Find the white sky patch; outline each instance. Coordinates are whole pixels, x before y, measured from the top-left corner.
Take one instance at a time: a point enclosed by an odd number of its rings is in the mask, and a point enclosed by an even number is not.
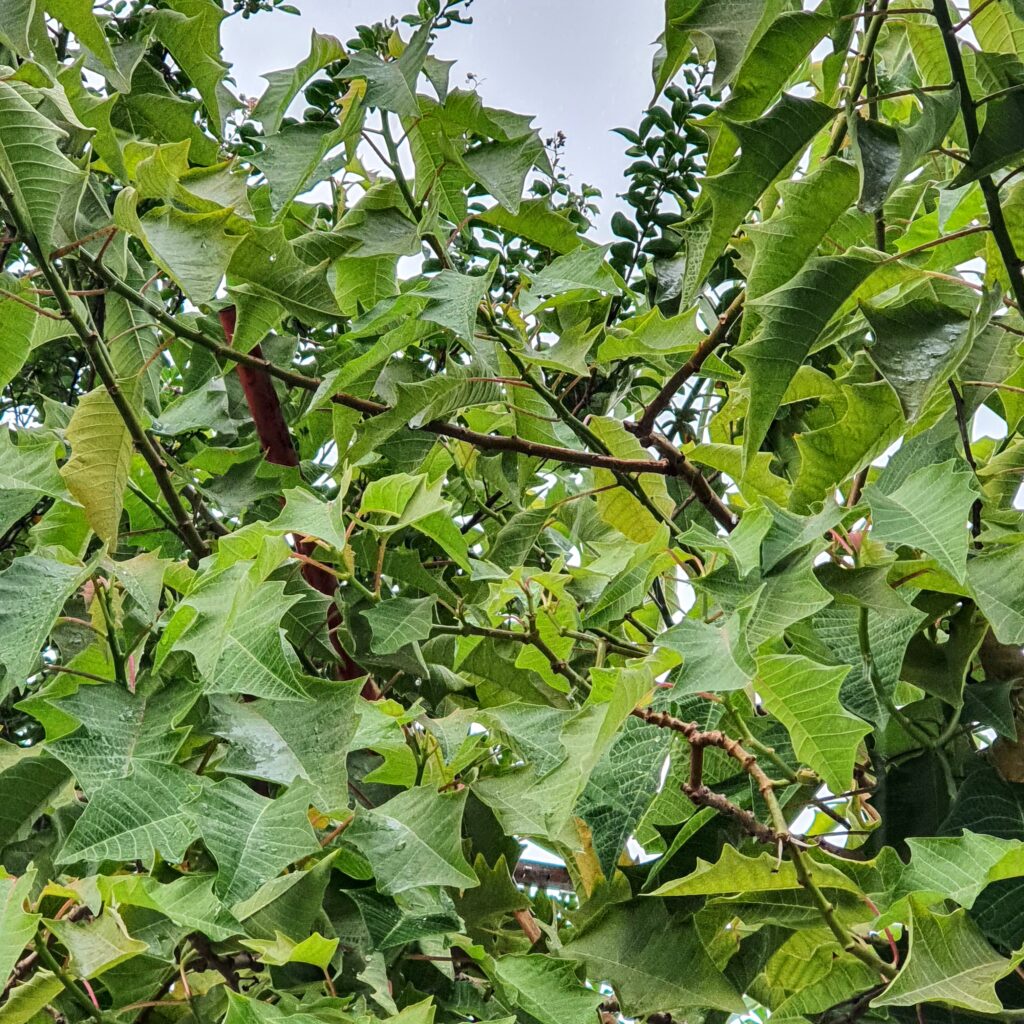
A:
[[[535,123],[545,139],[562,130],[567,138],[563,160],[575,189],[587,182],[603,192],[598,235],[608,239],[610,215],[624,205],[614,198],[625,186],[623,171],[633,161],[623,153],[628,144],[611,130],[618,126],[635,126],[653,96],[650,68],[653,41],[662,30],[663,11],[659,3],[624,3],[614,0],[479,0],[468,9],[475,23],[442,31],[432,52],[441,59],[458,60],[451,73],[452,87],[473,87],[466,74],[473,73],[485,104],[535,116]],[[302,16],[268,13],[246,20],[236,17],[225,20],[222,30],[225,58],[233,63],[232,73],[239,92],[258,97],[266,86],[261,74],[295,65],[308,54],[311,29],[336,35],[344,42],[353,37],[355,26],[414,11],[415,0],[299,0]],[[300,116],[304,105],[301,95],[294,106]]]

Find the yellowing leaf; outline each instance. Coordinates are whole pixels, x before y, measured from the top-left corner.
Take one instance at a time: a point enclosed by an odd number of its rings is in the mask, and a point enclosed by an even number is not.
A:
[[[132,438],[125,423],[105,388],[99,388],[82,397],[73,414],[66,435],[72,450],[71,457],[60,471],[70,492],[84,507],[90,526],[102,540],[113,546],[116,542],[132,456]]]

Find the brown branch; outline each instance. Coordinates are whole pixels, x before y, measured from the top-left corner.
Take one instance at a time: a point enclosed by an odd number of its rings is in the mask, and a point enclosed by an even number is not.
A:
[[[179,535],[196,559],[205,557],[209,549],[204,539],[200,536],[171,479],[169,466],[161,447],[142,425],[131,402],[121,389],[104,343],[94,328],[83,319],[74,303],[62,276],[46,257],[39,241],[18,206],[9,186],[0,178],[0,196],[15,222],[20,237],[24,239],[37,263],[38,268],[50,285],[61,311],[81,342],[89,359],[125,425],[136,447],[148,465],[172,514]]]
[[[273,364],[264,358],[258,343],[251,351],[254,361],[247,363],[238,362],[236,369],[265,458],[273,464],[298,468],[300,460],[269,370]],[[309,585],[326,596],[333,597],[337,588],[337,579],[312,559],[317,543],[307,538],[298,538],[294,544],[296,552],[303,557],[301,572]],[[340,612],[333,602],[326,614],[330,638],[341,663],[341,679],[354,679],[365,674],[342,646],[337,634],[337,628],[340,624]],[[236,357],[232,344],[237,321],[235,306],[229,306],[218,313],[227,344],[225,348]]]
[[[650,724],[675,731],[685,738],[693,750],[709,746],[717,747],[739,763],[745,772],[757,786],[771,814],[773,825],[769,826],[757,820],[753,814],[702,784],[694,786],[692,777],[681,789],[695,804],[710,807],[734,819],[752,836],[760,842],[777,846],[781,856],[783,849],[788,852],[800,885],[808,894],[841,946],[885,978],[892,978],[896,973],[895,967],[883,961],[869,943],[849,930],[838,918],[835,907],[814,880],[812,867],[808,865],[802,845],[790,832],[775,795],[772,781],[758,764],[756,758],[737,741],[718,730],[702,730],[697,723],[684,721],[667,713],[637,708],[630,713]]]
[[[520,909],[513,912],[513,916],[523,933],[532,945],[537,943],[542,936],[542,932],[535,918],[529,909]]]
[[[961,394],[953,380],[949,380],[948,385],[952,396],[956,420],[964,452],[965,458],[976,478],[978,469],[972,450],[963,399]],[[982,502],[980,496],[974,499],[971,509],[971,532],[975,540],[975,545],[981,547],[977,540],[982,531]]]
[[[648,443],[657,417],[668,407],[674,397],[682,387],[701,367],[706,360],[719,345],[723,343],[729,330],[742,311],[745,294],[741,292],[719,318],[715,325],[694,352],[672,376],[648,405],[637,424],[637,436],[643,443]]]
[[[968,80],[956,34],[966,21],[957,26],[952,24],[946,0],[933,0],[933,13],[941,33],[953,81],[959,85],[961,114],[970,153],[975,153],[980,132],[976,104],[970,94]],[[998,188],[990,175],[982,175],[978,179],[988,213],[991,230],[1009,279],[1008,283],[1019,308],[1024,309],[1024,275],[1020,258],[1017,253],[1002,210]]]
[[[743,769],[757,784],[762,793],[769,791],[773,788],[772,781],[758,764],[755,756],[744,748],[741,743],[719,730],[702,730],[696,722],[687,722],[668,713],[647,709],[635,708],[630,714],[650,724],[677,732],[683,736],[691,746],[707,747],[712,746],[721,750],[740,764]]]
[[[464,441],[482,450],[511,452],[572,465],[606,469],[621,473],[652,473],[665,476],[674,476],[674,469],[664,460],[622,459],[603,454],[537,443],[517,436],[484,434],[447,421],[434,421],[413,428]],[[288,385],[313,393],[320,391],[322,379],[277,366],[264,358],[235,350],[208,336],[202,331],[180,323],[162,308],[120,280],[105,267],[86,256],[82,256],[88,266],[107,282],[110,288],[149,314],[179,338],[197,344],[224,359],[249,367],[259,369]],[[338,391],[329,397],[332,402],[371,417],[389,412],[392,408],[382,403]]]
[[[715,491],[703,475],[667,437],[657,432],[652,432],[647,443],[658,450],[673,469],[674,475],[686,481],[690,488],[694,497],[705,507],[714,519],[730,533],[737,525],[736,516]],[[639,425],[625,424],[627,430],[634,432],[639,431]]]
[[[531,864],[520,861],[513,870],[513,878],[516,883],[527,886],[536,886],[540,888],[551,888],[572,891],[572,883],[567,870],[563,867],[548,865]]]

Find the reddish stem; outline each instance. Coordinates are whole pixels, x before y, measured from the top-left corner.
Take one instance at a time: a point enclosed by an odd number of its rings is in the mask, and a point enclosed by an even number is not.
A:
[[[282,466],[295,467],[299,466],[299,456],[292,439],[282,407],[270,375],[265,369],[238,363],[236,369],[253,421],[261,447],[268,462]],[[295,551],[304,557],[301,572],[308,583],[319,592],[332,598],[336,590],[336,579],[312,560],[316,545],[312,540],[302,538],[295,541]],[[337,635],[337,628],[340,624],[340,612],[333,602],[327,612],[327,622],[332,642],[341,662],[341,679],[354,679],[364,674],[341,645]],[[232,344],[237,321],[235,306],[229,306],[219,311],[219,317],[228,345]],[[253,356],[264,358],[259,344],[250,349]],[[369,680],[366,687],[374,686]]]

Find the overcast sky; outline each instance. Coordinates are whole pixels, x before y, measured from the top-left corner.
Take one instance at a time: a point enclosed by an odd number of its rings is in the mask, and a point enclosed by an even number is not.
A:
[[[635,126],[651,97],[650,65],[654,40],[661,30],[662,4],[654,0],[478,0],[468,9],[475,22],[469,26],[455,26],[441,33],[434,51],[437,56],[459,61],[452,70],[452,86],[465,86],[467,73],[476,74],[480,92],[486,104],[533,115],[545,138],[561,129],[567,136],[564,163],[576,187],[585,182],[602,190],[602,225],[607,224],[615,194],[623,189],[622,172],[630,161],[622,155],[627,142],[610,130],[618,126]],[[261,73],[294,65],[307,54],[311,29],[334,34],[344,41],[354,36],[354,25],[371,23],[415,8],[414,0],[289,0],[302,11],[301,17],[269,12],[245,21],[236,16],[224,22],[224,48],[240,92],[258,96],[264,87]]]

